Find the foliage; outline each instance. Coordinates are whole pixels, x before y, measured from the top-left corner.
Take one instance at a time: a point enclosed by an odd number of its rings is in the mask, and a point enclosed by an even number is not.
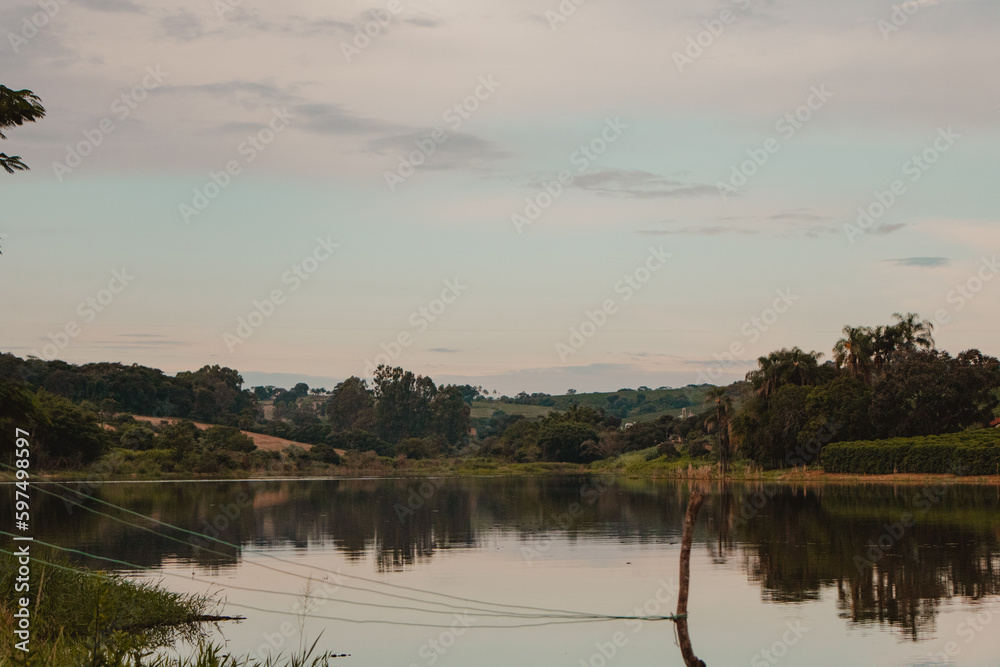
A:
[[[53,467],[70,467],[88,463],[96,459],[111,447],[111,436],[101,427],[96,414],[78,406],[64,398],[43,390],[37,393],[40,408],[45,417],[45,421],[35,425],[33,434],[35,451],[39,453],[39,463]]]
[[[218,366],[205,366],[197,371],[179,373],[173,378],[159,370],[134,364],[98,363],[77,366],[59,360],[45,361],[35,358],[22,359],[10,354],[0,354],[0,380],[24,383],[35,392],[42,389],[76,402],[89,401],[97,405],[106,399],[113,401],[118,411],[134,414],[157,416],[171,416],[236,426],[249,414],[251,424],[259,409],[256,398],[250,391],[241,389],[243,380],[236,370]]]
[[[29,90],[23,90],[15,91],[0,84],[0,139],[6,139],[3,129],[22,125],[28,122],[34,122],[44,117],[46,112],[39,97]],[[0,152],[0,167],[12,175],[15,171],[24,171],[30,168],[17,156],[9,156]]]
[[[233,427],[225,426],[215,426],[201,432],[200,439],[202,444],[207,450],[218,451],[251,452],[257,448],[252,438]]]
[[[352,376],[335,386],[326,408],[326,412],[331,431],[336,433],[358,429],[372,430],[374,426],[374,399],[373,392],[368,388],[366,380]]]
[[[843,442],[828,445],[822,450],[821,458],[824,470],[833,473],[876,474],[907,473],[951,473],[959,475],[1000,475],[1000,432],[996,429],[981,429],[973,431],[934,436],[899,438],[884,440]]]

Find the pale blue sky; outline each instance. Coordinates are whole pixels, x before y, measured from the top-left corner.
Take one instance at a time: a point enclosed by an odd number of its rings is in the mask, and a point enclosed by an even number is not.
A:
[[[559,2],[410,2],[348,63],[340,46],[389,2],[69,0],[28,40],[24,20],[41,10],[35,3],[5,4],[0,13],[0,84],[38,92],[50,113],[39,124],[10,130],[0,150],[23,157],[33,171],[0,178],[4,202],[1,311],[4,351],[45,356],[68,323],[80,329],[55,356],[71,361],[133,361],[174,372],[219,362],[252,377],[274,372],[336,380],[362,371],[402,333],[410,338],[392,362],[442,380],[472,381],[507,393],[688,384],[707,376],[720,382],[740,378],[760,354],[792,344],[828,353],[842,325],[884,323],[894,311],[940,312],[938,343],[953,351],[975,346],[995,355],[1000,280],[987,280],[970,300],[954,296],[1000,250],[996,154],[1000,153],[1000,94],[986,76],[1000,65],[994,5],[976,0],[928,0],[884,39],[878,20],[892,20],[890,3],[676,2],[585,2],[553,30],[546,16]],[[850,239],[844,227],[898,178],[906,188],[873,231]],[[534,223],[518,231],[511,219],[563,169],[575,178]],[[447,138],[392,192],[384,175],[437,127]],[[725,202],[716,187],[772,137],[779,149]],[[728,8],[736,18],[680,73],[673,57]],[[242,343],[228,346],[224,337],[276,288],[285,299]],[[232,160],[240,172],[187,224],[180,209]],[[614,286],[646,261],[652,246],[672,256],[630,299]],[[616,310],[572,355],[557,350],[607,298]],[[314,252],[319,237],[340,245],[298,288],[282,276]],[[136,277],[90,320],[78,306],[99,295],[121,268]],[[810,100],[811,90],[829,91],[790,138],[776,123]],[[456,277],[463,289],[425,329],[420,316]],[[797,297],[765,330],[749,323],[771,308],[779,289]],[[101,139],[71,172],[52,166],[88,136]],[[906,162],[929,148],[938,160],[915,180]],[[603,133],[612,140],[592,161],[576,151]],[[280,129],[260,151],[243,142],[269,124]],[[478,92],[460,126],[445,112]],[[713,361],[735,343],[743,346],[736,362],[721,368]],[[956,139],[934,143],[949,128]]]

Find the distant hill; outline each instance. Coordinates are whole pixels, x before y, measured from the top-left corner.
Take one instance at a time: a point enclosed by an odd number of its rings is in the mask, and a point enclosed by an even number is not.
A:
[[[637,389],[625,388],[611,392],[593,392],[550,396],[537,394],[505,400],[477,400],[472,403],[472,418],[489,418],[496,410],[512,415],[522,415],[529,418],[543,416],[553,411],[566,411],[574,404],[595,409],[602,409],[607,413],[616,415],[627,421],[652,421],[663,415],[678,416],[685,407],[695,413],[702,411],[705,395],[711,385],[691,385],[683,388]]]

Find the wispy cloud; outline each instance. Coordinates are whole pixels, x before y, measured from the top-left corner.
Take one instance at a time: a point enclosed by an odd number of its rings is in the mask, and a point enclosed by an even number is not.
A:
[[[719,225],[711,225],[701,226],[693,225],[671,230],[640,230],[636,233],[643,235],[657,236],[666,235],[691,235],[718,236],[728,234],[739,234],[743,235],[759,233],[759,230]]]
[[[949,265],[951,260],[945,257],[909,257],[905,258],[883,260],[896,266],[907,267],[914,267],[929,268],[945,266]]]
[[[139,13],[147,13],[147,9],[139,4],[130,0],[75,0],[75,4],[97,11],[112,12]]]
[[[480,166],[485,163],[510,157],[511,153],[503,149],[494,143],[472,134],[453,132],[448,134],[444,142],[436,145],[434,153],[428,157],[422,168],[431,170],[456,169]],[[430,137],[430,131],[420,131],[384,137],[372,140],[368,144],[368,150],[379,155],[391,155],[406,154],[417,149],[416,140]]]
[[[205,36],[207,32],[200,18],[189,10],[183,10],[163,17],[158,22],[160,29],[166,36],[179,41],[191,41]]]
[[[681,181],[642,170],[604,169],[577,176],[572,186],[606,195],[638,198],[679,197],[696,197],[717,194],[715,186]]]

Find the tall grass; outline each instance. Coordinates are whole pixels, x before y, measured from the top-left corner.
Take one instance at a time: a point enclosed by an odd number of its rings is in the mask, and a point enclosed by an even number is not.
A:
[[[297,655],[261,660],[233,655],[207,640],[201,623],[224,618],[212,614],[219,604],[211,598],[174,593],[148,582],[136,582],[120,576],[74,569],[66,562],[46,554],[32,553],[37,557],[55,564],[51,566],[32,560],[30,584],[31,641],[28,653],[15,648],[14,624],[15,598],[26,595],[14,592],[18,568],[17,560],[7,552],[0,554],[0,665],[32,667],[324,667],[332,656],[327,653],[315,655],[316,643]],[[165,650],[181,640],[195,645],[195,651],[188,657],[168,656]]]

